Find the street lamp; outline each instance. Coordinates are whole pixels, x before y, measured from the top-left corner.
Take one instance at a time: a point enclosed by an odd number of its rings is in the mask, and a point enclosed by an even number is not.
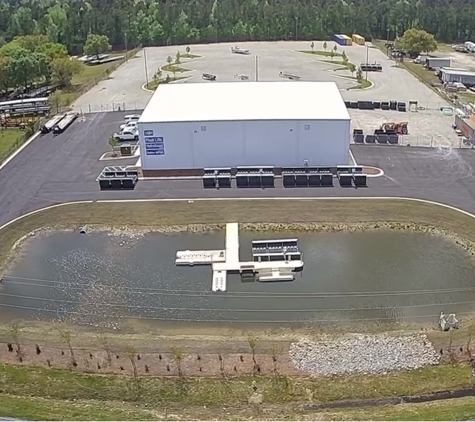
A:
[[[127,32],[124,33],[125,41],[125,59],[127,63],[128,61],[128,49],[127,36]]]
[[[366,45],[366,81],[368,81],[368,76],[369,54],[369,47],[370,46]]]
[[[144,65],[145,69],[146,85],[146,89],[148,86],[149,81],[148,76],[148,68],[147,63],[146,48],[143,49],[144,55]]]
[[[295,39],[298,40],[298,19],[299,19],[296,15],[295,17]]]
[[[256,55],[254,56],[255,60],[255,81],[257,82],[259,79],[259,57],[261,56]]]

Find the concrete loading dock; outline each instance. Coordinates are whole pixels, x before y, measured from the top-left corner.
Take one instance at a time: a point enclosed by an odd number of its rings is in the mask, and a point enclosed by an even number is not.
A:
[[[350,139],[350,118],[336,83],[303,82],[295,84],[281,82],[257,82],[250,84],[226,83],[205,85],[197,84],[160,85],[138,121],[141,152],[141,164],[144,177],[167,176],[202,176],[205,168],[229,168],[234,170],[238,167],[249,166],[260,168],[267,167],[302,166],[306,163],[312,166],[328,165],[333,166],[348,164],[348,154]],[[312,98],[312,108],[304,100]]]

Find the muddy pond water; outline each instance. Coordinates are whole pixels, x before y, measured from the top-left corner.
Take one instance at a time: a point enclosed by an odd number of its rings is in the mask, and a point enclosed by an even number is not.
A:
[[[304,253],[305,269],[291,282],[242,282],[238,275],[228,276],[227,291],[223,293],[211,292],[211,268],[207,266],[197,267],[176,267],[174,261],[176,250],[223,249],[225,232],[167,234],[151,233],[135,236],[100,233],[59,232],[36,236],[26,242],[19,256],[6,274],[0,288],[0,318],[60,319],[78,323],[97,324],[137,317],[149,321],[184,321],[260,323],[331,322],[394,320],[409,322],[417,320],[437,320],[439,312],[464,314],[475,310],[475,274],[470,256],[451,240],[429,234],[404,232],[270,233],[240,232],[241,258],[251,258],[250,240],[273,238],[299,238],[300,250]]]

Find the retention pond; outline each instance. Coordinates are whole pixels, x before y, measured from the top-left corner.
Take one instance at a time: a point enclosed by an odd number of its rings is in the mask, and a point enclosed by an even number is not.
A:
[[[32,237],[24,245],[20,254],[0,284],[0,315],[1,319],[22,318],[58,319],[77,323],[96,324],[130,318],[139,318],[152,321],[183,321],[265,323],[379,321],[437,321],[440,312],[461,314],[475,310],[475,277],[471,257],[452,240],[430,234],[390,231],[319,233],[261,233],[240,231],[241,258],[251,258],[250,240],[273,238],[298,238],[301,251],[304,255],[305,267],[293,282],[242,282],[239,276],[229,276],[226,293],[211,292],[211,267],[176,267],[174,263],[176,250],[221,249],[224,244],[224,232],[163,234],[157,233],[130,236],[99,232],[82,235],[76,232],[58,232]]]

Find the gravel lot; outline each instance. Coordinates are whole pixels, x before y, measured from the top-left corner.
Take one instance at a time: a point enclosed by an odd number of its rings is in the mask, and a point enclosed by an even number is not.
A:
[[[394,370],[408,370],[439,364],[439,356],[426,336],[417,334],[409,336],[377,335],[359,335],[343,338],[324,338],[319,342],[302,341],[291,345],[289,352],[292,363],[300,370],[314,374],[326,376],[333,375],[345,375],[357,373],[383,373]]]
[[[366,54],[370,62],[380,62],[383,66],[383,73],[371,73],[367,76],[373,83],[373,87],[363,90],[347,90],[356,85],[349,71],[341,69],[341,65],[329,63],[331,58],[298,52],[302,50],[311,50],[308,42],[251,42],[238,44],[242,48],[250,49],[251,54],[247,56],[232,54],[230,50],[234,44],[229,43],[191,46],[191,53],[202,56],[194,59],[182,59],[182,66],[192,70],[181,75],[189,77],[175,83],[214,83],[202,80],[202,73],[216,74],[218,83],[233,81],[246,84],[234,75],[247,75],[252,82],[256,77],[256,62],[255,55],[259,56],[258,77],[259,81],[284,81],[298,83],[278,77],[281,71],[300,76],[304,81],[332,81],[337,83],[345,100],[383,100],[416,101],[427,109],[416,113],[406,113],[352,110],[353,128],[363,129],[367,133],[371,133],[382,123],[394,121],[409,121],[409,136],[402,143],[414,145],[430,145],[436,139],[444,139],[453,145],[458,145],[460,141],[451,128],[454,118],[441,115],[440,107],[449,105],[404,69],[395,67],[393,62],[376,48],[355,45],[346,47],[337,46],[339,52],[345,51],[350,60],[356,64],[366,61]],[[174,56],[178,50],[184,52],[184,47],[173,46],[169,47],[152,47],[138,53],[137,57],[122,66],[112,74],[110,79],[103,81],[75,102],[74,107],[77,111],[88,112],[133,109],[143,109],[151,96],[151,92],[141,89],[146,80],[144,53],[146,56],[149,81],[160,66],[164,65],[168,56]],[[315,42],[315,50],[323,50],[323,43]],[[328,50],[334,46],[334,42],[328,42]]]

